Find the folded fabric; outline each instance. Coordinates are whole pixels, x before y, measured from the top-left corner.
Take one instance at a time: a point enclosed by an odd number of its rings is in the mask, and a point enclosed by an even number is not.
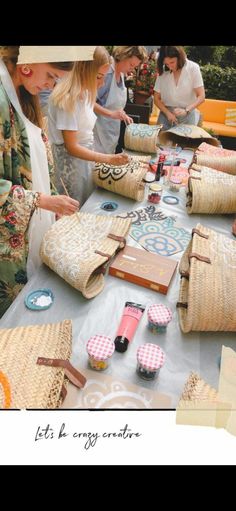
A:
[[[124,219],[113,217],[101,216],[85,213],[77,213],[70,216],[65,216],[55,223],[53,225],[44,236],[41,246],[40,254],[43,262],[48,266],[72,286],[81,292],[85,298],[92,298],[102,291],[105,285],[104,274],[104,266],[117,251],[125,246],[125,238],[128,233],[131,221],[128,219]]]
[[[235,176],[206,167],[194,164],[193,164],[189,171],[190,176],[188,182],[188,189],[187,194],[188,200],[186,205],[188,214],[197,213],[220,214],[227,214],[236,212],[236,176]]]
[[[124,140],[125,148],[130,150],[147,153],[156,154],[158,140],[158,136],[161,129],[162,125],[157,125],[153,126],[146,124],[138,123],[132,123],[127,126],[125,132]]]
[[[0,408],[6,407],[11,408],[35,408],[40,409],[57,408],[61,403],[67,392],[66,389],[69,379],[81,389],[87,380],[74,368],[70,364],[69,359],[71,355],[72,343],[72,324],[69,319],[59,323],[17,327],[10,329],[0,329],[0,372],[3,374],[8,386],[5,385],[5,402],[3,392],[0,392]]]
[[[192,232],[192,239],[184,253],[180,261],[179,270],[181,278],[178,307],[180,325],[183,332],[198,331],[236,331],[236,316],[235,312],[236,290],[236,241],[232,240],[227,237],[201,225],[197,224],[196,228]]]
[[[161,144],[167,144],[171,142],[173,145],[177,144],[182,147],[195,148],[199,146],[202,141],[206,141],[210,144],[215,146],[219,146],[219,141],[215,138],[211,136],[208,132],[198,126],[184,124],[180,124],[175,126],[168,130],[160,132],[159,136],[159,140]]]
[[[148,170],[148,163],[150,159],[150,155],[141,157],[137,156],[131,157],[129,163],[125,165],[119,166],[110,165],[101,163],[97,163],[93,171],[93,180],[96,185],[115,193],[140,201],[144,200],[145,186],[145,176]]]

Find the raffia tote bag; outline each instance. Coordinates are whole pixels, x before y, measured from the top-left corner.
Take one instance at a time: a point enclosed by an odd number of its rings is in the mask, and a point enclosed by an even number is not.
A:
[[[159,137],[160,143],[165,145],[166,144],[172,143],[173,145],[177,144],[182,147],[196,148],[204,141],[210,144],[215,146],[219,146],[219,141],[202,128],[198,126],[184,124],[180,124],[175,126],[168,130],[160,132]]]
[[[142,124],[132,123],[126,127],[125,131],[124,142],[125,148],[133,151],[156,154],[158,140],[158,136],[161,129],[162,125],[153,126],[146,124]]]
[[[145,189],[145,176],[148,170],[148,163],[150,159],[150,156],[144,156],[140,157],[136,156],[132,156],[129,163],[125,165],[119,166],[110,165],[102,163],[97,163],[93,171],[93,180],[96,185],[110,191],[133,199],[137,201],[141,201],[144,199]]]
[[[236,176],[235,176],[209,168],[193,164],[189,171],[190,176],[188,180],[187,201],[187,211],[189,214],[196,213],[219,214],[228,214],[236,212]]]
[[[197,224],[196,228],[192,230],[192,239],[184,253],[180,261],[179,270],[181,277],[179,296],[179,301],[177,304],[181,329],[185,333],[192,331],[236,331],[236,316],[235,312],[236,294],[236,242],[227,237],[201,225]]]
[[[132,220],[113,217],[101,216],[85,213],[77,213],[70,216],[65,216],[58,221],[54,223],[44,236],[41,246],[40,254],[43,262],[73,287],[80,291],[85,298],[92,298],[102,291],[105,285],[104,274],[104,266],[117,251],[125,246],[126,239],[130,226]]]
[[[66,394],[66,388],[69,380],[73,382],[77,387],[82,388],[86,381],[85,377],[72,366],[69,361],[71,355],[72,339],[72,324],[70,320],[66,320],[59,323],[17,327],[10,329],[0,329],[0,372],[4,375],[5,381],[5,388],[0,388],[0,408],[12,408],[23,409],[21,408],[52,409],[57,408],[62,402]]]
[[[194,162],[198,164],[204,166],[218,170],[222,172],[234,175],[236,175],[236,156],[216,156],[208,154],[202,153],[200,154],[195,154],[194,157]]]

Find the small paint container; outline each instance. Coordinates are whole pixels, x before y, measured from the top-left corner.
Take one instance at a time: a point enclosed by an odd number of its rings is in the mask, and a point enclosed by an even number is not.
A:
[[[162,333],[166,332],[166,330],[167,326],[172,319],[172,312],[169,307],[166,306],[162,304],[154,304],[149,307],[147,312],[148,320],[148,327],[152,333]]]
[[[173,192],[179,192],[182,181],[182,179],[178,177],[171,177],[171,179],[169,181],[169,190]]]
[[[99,371],[104,370],[108,367],[110,359],[115,349],[115,345],[111,338],[105,336],[99,335],[95,335],[90,338],[87,343],[86,347],[89,358],[89,363],[92,369]]]
[[[162,194],[162,187],[159,185],[154,183],[149,186],[148,197],[148,201],[152,203],[157,204],[160,202]]]
[[[143,379],[148,380],[154,380],[158,376],[159,372],[165,361],[165,354],[161,348],[157,345],[151,343],[147,343],[140,346],[137,351],[137,372],[139,376]]]

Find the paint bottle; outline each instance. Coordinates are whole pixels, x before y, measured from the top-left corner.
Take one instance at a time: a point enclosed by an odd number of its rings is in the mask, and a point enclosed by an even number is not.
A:
[[[165,155],[161,154],[160,153],[159,159],[157,164],[157,168],[155,176],[155,181],[159,181],[161,176],[162,176],[164,162],[165,160]]]
[[[121,352],[125,352],[128,347],[130,342],[131,342],[140,320],[145,309],[143,305],[131,302],[126,302],[125,306],[119,327],[117,332],[116,337],[114,342],[116,351]]]

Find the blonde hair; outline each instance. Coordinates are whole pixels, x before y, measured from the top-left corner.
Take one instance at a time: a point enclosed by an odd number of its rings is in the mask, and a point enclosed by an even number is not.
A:
[[[91,105],[95,104],[97,93],[97,76],[99,68],[104,65],[111,63],[111,59],[105,47],[97,46],[94,53],[93,61],[82,61],[75,63],[72,72],[70,75],[57,84],[51,95],[52,100],[54,105],[68,112],[72,112],[75,108],[79,98],[83,98],[83,97],[87,90],[88,96],[88,100]]]
[[[126,60],[133,57],[137,57],[141,62],[139,63],[142,63],[147,59],[148,55],[146,48],[143,46],[115,46],[112,53],[115,61],[118,62]]]

